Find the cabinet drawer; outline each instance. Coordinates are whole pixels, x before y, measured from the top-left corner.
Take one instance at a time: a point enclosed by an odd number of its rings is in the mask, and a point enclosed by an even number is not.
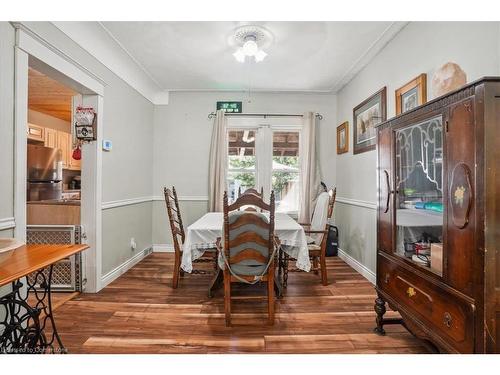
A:
[[[427,326],[432,331],[442,337],[460,352],[474,352],[474,305],[449,291],[415,274],[379,255],[378,259],[379,265],[378,286],[392,297]]]

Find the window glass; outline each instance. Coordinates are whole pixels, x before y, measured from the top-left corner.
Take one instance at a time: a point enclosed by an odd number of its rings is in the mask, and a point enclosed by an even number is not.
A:
[[[295,131],[274,131],[273,135],[272,172],[272,188],[275,192],[276,208],[276,212],[284,212],[293,213],[298,211],[299,207],[300,176],[299,153],[299,132]]]
[[[228,133],[228,173],[227,171],[229,201],[232,202],[238,197],[238,191],[244,192],[247,188],[255,188],[256,184],[256,165],[255,142],[255,130],[230,130]]]

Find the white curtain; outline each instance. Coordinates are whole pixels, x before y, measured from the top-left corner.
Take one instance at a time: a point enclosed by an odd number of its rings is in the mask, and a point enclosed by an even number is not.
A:
[[[209,161],[209,208],[210,212],[223,212],[223,194],[226,189],[227,153],[226,120],[223,110],[218,110],[214,122],[212,134]]]
[[[301,182],[300,197],[299,222],[308,223],[311,221],[311,215],[317,198],[321,191],[319,161],[317,157],[316,142],[317,119],[314,113],[308,112],[304,117],[304,123],[300,141],[301,163]]]

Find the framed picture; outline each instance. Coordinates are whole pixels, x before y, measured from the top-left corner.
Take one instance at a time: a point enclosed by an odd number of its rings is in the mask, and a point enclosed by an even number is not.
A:
[[[383,88],[358,105],[353,110],[353,153],[357,154],[372,150],[374,150],[376,146],[376,125],[377,125],[386,120],[386,87]]]
[[[346,121],[337,127],[337,154],[342,154],[348,152],[349,146],[349,123]]]
[[[425,73],[423,73],[400,88],[395,91],[396,105],[396,115],[398,115],[414,108],[427,102],[426,94],[427,88],[426,89],[427,78]]]

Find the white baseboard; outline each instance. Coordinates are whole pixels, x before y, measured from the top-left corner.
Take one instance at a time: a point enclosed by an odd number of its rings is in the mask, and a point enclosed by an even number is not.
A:
[[[119,277],[126,272],[135,265],[152,252],[152,247],[149,247],[139,252],[131,258],[126,261],[101,277],[101,287],[104,288]]]
[[[169,244],[154,244],[152,248],[153,250],[153,252],[174,252],[174,248],[173,245]]]
[[[338,251],[338,256],[349,265],[374,285],[376,284],[376,274],[354,258],[339,248]]]

